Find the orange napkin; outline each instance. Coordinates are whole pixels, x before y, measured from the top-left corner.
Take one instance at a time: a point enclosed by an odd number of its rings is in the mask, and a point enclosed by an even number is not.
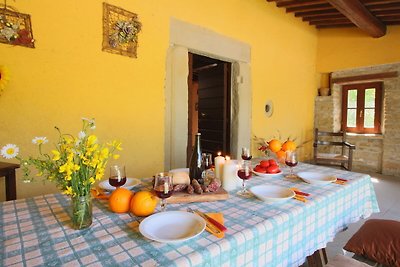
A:
[[[224,223],[224,218],[222,213],[207,213],[205,214],[217,221],[223,225]],[[226,234],[222,231],[218,234],[213,233],[207,226],[206,229],[206,230],[211,233],[215,236],[219,238],[223,238],[225,235]]]
[[[101,189],[93,188],[92,187],[91,192],[93,198],[102,199],[107,199],[109,198],[109,194],[107,194]]]

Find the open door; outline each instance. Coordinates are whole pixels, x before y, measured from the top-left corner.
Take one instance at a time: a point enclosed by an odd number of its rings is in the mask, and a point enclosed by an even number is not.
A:
[[[219,151],[225,154],[230,154],[230,129],[231,107],[231,63],[226,62],[190,53],[189,53],[188,102],[188,135],[187,158],[188,161],[194,144],[194,136],[197,132],[201,132],[201,141],[202,151],[216,155]]]

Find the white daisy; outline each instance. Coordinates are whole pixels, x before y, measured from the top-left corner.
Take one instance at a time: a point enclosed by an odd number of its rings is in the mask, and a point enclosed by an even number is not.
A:
[[[7,144],[1,149],[0,153],[4,158],[9,159],[15,158],[18,154],[19,152],[19,148],[14,144]]]
[[[87,134],[83,131],[80,131],[78,134],[78,138],[80,139],[84,139],[86,135]]]
[[[48,141],[46,137],[34,137],[36,138],[32,139],[32,143],[35,144],[37,144],[38,145],[47,143]]]

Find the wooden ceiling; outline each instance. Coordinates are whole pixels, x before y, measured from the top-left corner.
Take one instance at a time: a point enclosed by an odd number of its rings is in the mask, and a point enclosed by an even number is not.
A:
[[[266,0],[269,2],[275,2],[277,7],[285,8],[287,13],[293,13],[297,17],[301,17],[303,21],[307,22],[317,28],[357,27],[373,37],[378,38],[386,35],[386,25],[400,25],[400,0]]]

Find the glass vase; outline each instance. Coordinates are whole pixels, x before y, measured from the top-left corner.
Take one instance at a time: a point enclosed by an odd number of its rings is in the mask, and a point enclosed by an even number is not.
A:
[[[71,197],[72,211],[72,227],[76,230],[84,229],[85,228],[89,227],[92,223],[92,203],[91,196],[89,193],[88,195],[82,196],[77,196]]]

